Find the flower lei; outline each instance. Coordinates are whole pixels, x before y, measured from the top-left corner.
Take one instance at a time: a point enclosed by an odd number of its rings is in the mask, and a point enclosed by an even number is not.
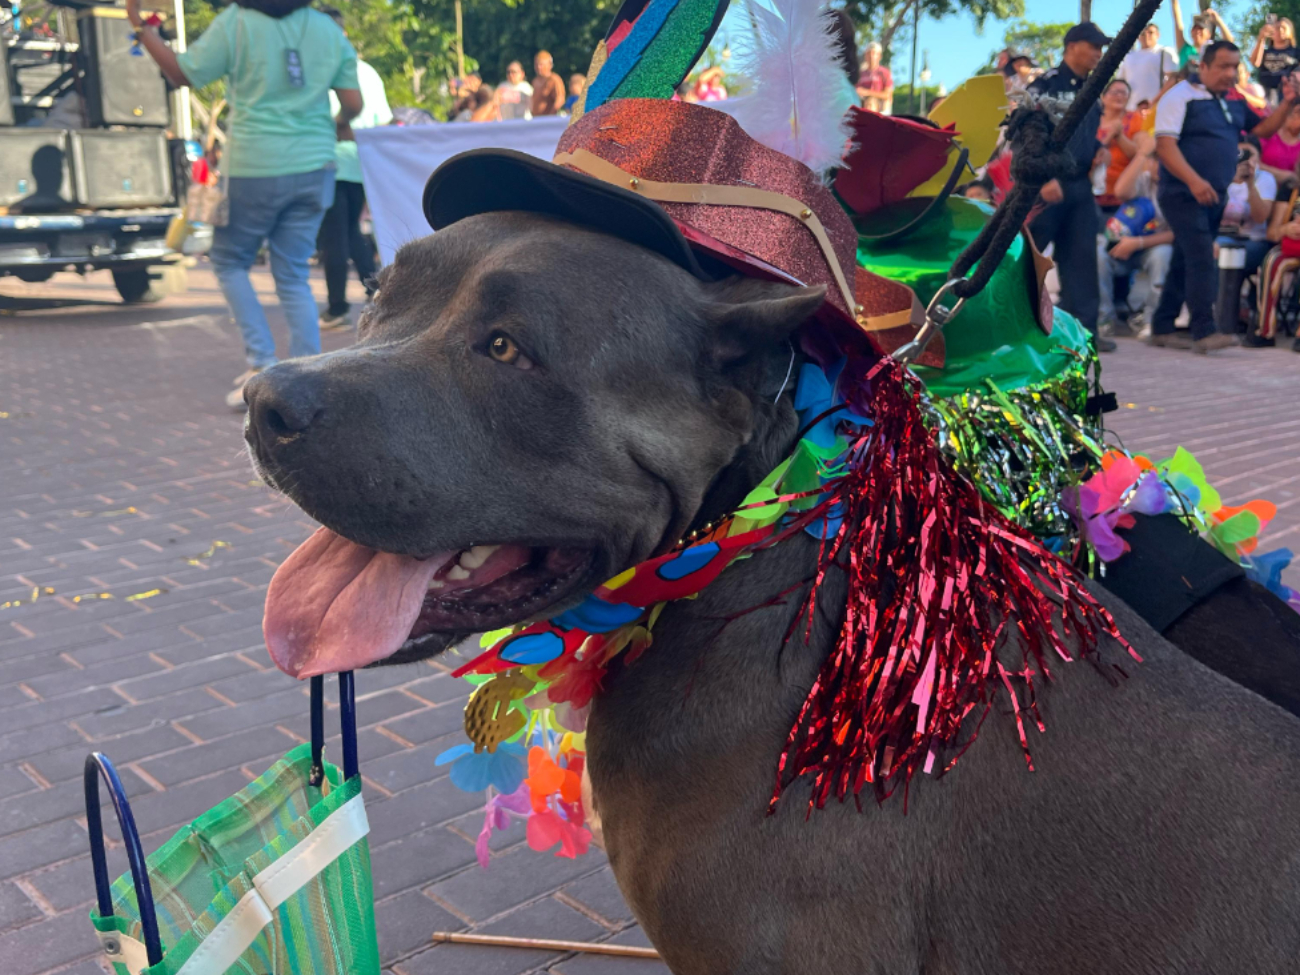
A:
[[[1281,575],[1293,560],[1293,552],[1284,548],[1257,555],[1258,537],[1277,513],[1274,503],[1257,499],[1240,506],[1224,505],[1218,492],[1208,483],[1201,465],[1188,450],[1179,447],[1171,457],[1157,463],[1142,455],[1129,455],[1112,449],[1101,457],[1101,470],[1079,486],[1065,489],[1061,497],[1061,508],[1069,513],[1079,529],[1082,544],[1088,544],[1103,562],[1113,562],[1129,551],[1129,544],[1115,530],[1133,527],[1135,514],[1154,515],[1173,513],[1232,561],[1244,567],[1249,578],[1264,586],[1300,613],[1300,592],[1282,582]]]
[[[806,431],[791,455],[754,488],[731,516],[688,537],[671,552],[642,563],[608,580],[580,605],[547,621],[483,634],[480,643],[486,651],[453,672],[477,686],[466,712],[496,684],[497,703],[488,717],[489,730],[438,755],[436,765],[451,764],[450,781],[465,792],[489,791],[484,824],[476,845],[479,864],[487,867],[491,832],[508,828],[511,817],[526,818],[528,845],[541,853],[558,845],[557,856],[574,857],[585,852],[592,834],[585,828],[579,781],[585,757],[586,716],[592,699],[600,690],[609,663],[622,653],[632,663],[651,645],[653,625],[667,602],[696,596],[729,565],[771,542],[789,515],[814,512],[824,498],[823,486],[841,475],[851,441],[873,422],[848,411],[835,388],[845,360],[826,370],[808,363],[801,368],[794,404]],[[802,528],[817,538],[833,537],[843,523],[839,506],[808,517]]]

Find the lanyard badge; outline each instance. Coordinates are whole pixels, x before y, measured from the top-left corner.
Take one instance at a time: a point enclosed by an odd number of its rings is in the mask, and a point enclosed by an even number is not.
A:
[[[305,81],[303,67],[299,51],[294,48],[286,48],[284,52],[285,56],[285,63],[290,86],[294,88],[303,88]]]

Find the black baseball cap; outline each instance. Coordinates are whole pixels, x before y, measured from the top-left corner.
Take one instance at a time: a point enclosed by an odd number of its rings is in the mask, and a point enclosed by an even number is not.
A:
[[[1065,35],[1064,42],[1065,46],[1077,41],[1085,42],[1102,48],[1112,42],[1112,38],[1104,34],[1093,22],[1085,21],[1070,28]]]

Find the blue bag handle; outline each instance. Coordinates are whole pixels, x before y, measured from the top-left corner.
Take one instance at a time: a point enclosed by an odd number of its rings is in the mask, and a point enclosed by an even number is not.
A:
[[[83,778],[89,838],[99,917],[113,917],[112,896],[106,861],[98,781],[102,777],[108,788],[123,837],[140,915],[142,933],[149,967],[164,960],[157,922],[155,905],[143,850],[128,799],[119,776],[111,760],[101,752],[94,752],[86,758]],[[343,767],[345,780],[359,774],[358,766],[354,677],[351,671],[338,674],[342,735]],[[318,676],[310,679],[312,765],[309,782],[318,787],[324,779],[323,755],[324,741],[324,677]]]
[[[126,794],[114,765],[105,754],[94,752],[86,758],[83,775],[89,838],[99,914],[101,918],[113,916],[112,899],[105,854],[98,781],[103,778],[109,790],[124,841],[138,905],[148,964],[152,966],[162,962],[163,954],[158,929],[154,901],[142,846]]]
[[[354,677],[352,671],[338,673],[343,767],[344,779],[350,779],[358,774],[358,764]],[[324,676],[310,677],[311,693],[311,723],[312,763],[309,783],[319,788],[324,778],[324,772],[322,755],[324,747]]]

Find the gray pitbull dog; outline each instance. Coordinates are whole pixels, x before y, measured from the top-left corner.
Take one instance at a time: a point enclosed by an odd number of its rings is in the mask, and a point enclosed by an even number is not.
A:
[[[1116,687],[1087,665],[1060,665],[1039,698],[1048,731],[1031,739],[1036,772],[1027,771],[1012,721],[996,714],[950,775],[913,781],[908,801],[833,803],[809,816],[806,789],[795,784],[768,816],[778,753],[839,627],[845,593],[833,580],[823,588],[811,639],[783,641],[798,598],[719,623],[810,577],[818,545],[802,535],[731,567],[697,599],[671,604],[658,620],[652,650],[612,675],[589,716],[589,770],[611,864],[635,915],[677,975],[856,973],[1123,975],[1130,973],[1293,973],[1300,969],[1300,721],[1179,652],[1115,599],[1099,592],[1144,660]],[[627,242],[519,212],[473,216],[404,248],[386,271],[355,348],[276,366],[248,385],[248,438],[263,474],[328,529],[273,584],[266,614],[277,663],[294,673],[432,656],[463,634],[550,615],[577,602],[605,578],[666,548],[693,526],[728,511],[791,450],[798,428],[789,390],[774,403],[789,365],[789,337],[820,303],[821,291],[739,279],[708,283]]]

